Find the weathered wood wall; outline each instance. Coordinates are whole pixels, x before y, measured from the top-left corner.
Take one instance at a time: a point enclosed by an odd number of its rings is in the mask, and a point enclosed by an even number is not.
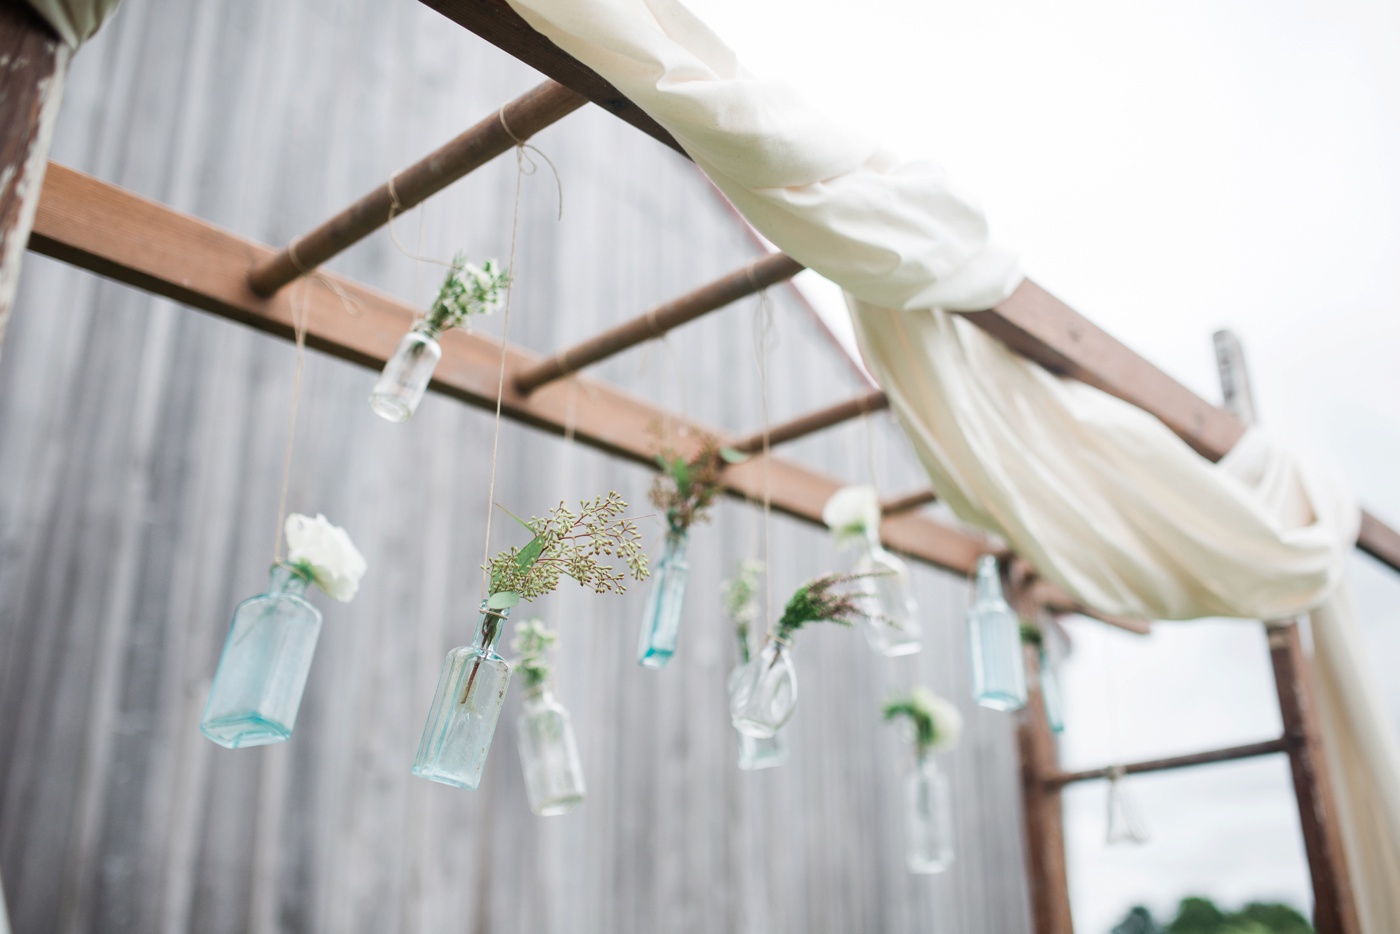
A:
[[[491,435],[490,415],[432,397],[407,426],[380,422],[365,405],[372,373],[312,354],[308,361],[289,506],[348,526],[371,566],[353,605],[321,601],[327,620],[293,742],[232,752],[211,745],[195,728],[234,603],[261,589],[271,549],[293,361],[290,345],[29,256],[0,370],[0,866],[16,932],[161,931],[1017,932],[1027,927],[1011,722],[967,702],[962,581],[924,569],[916,577],[929,635],[922,655],[897,663],[875,658],[855,632],[804,632],[797,650],[802,690],[786,766],[762,773],[739,773],[722,685],[734,654],[715,588],[762,540],[757,510],[729,502],[693,537],[692,585],[681,654],[660,674],[633,664],[642,592],[601,600],[567,587],[533,609],[562,630],[558,689],[578,728],[591,796],[573,815],[541,820],[529,815],[521,786],[510,699],[481,790],[473,794],[415,779],[408,770],[444,651],[470,638],[478,589]],[[75,61],[55,140],[54,158],[269,243],[284,242],[535,82],[536,76],[411,0],[131,0]],[[557,348],[748,261],[755,247],[693,167],[612,117],[586,109],[537,139],[563,175],[564,222],[547,171],[525,181],[511,338],[540,350]],[[899,743],[878,720],[878,702],[916,677],[960,702],[970,725],[963,747],[949,758],[957,810],[958,863],[942,877],[912,877],[903,870]],[[718,425],[749,431],[761,424],[751,301],[601,367],[600,375]],[[525,513],[612,487],[644,505],[646,473],[509,423],[502,428],[498,501]],[[507,156],[396,224],[399,239],[432,255],[506,256],[515,165]],[[786,289],[774,289],[773,417],[776,421],[849,396],[860,386],[814,320]],[[791,451],[854,480],[876,471],[886,493],[917,487],[919,474],[882,417],[794,445]],[[440,271],[405,259],[381,233],[334,265],[387,291],[427,300]],[[773,520],[776,597],[836,560],[818,530]],[[509,523],[496,524],[496,545],[511,541]]]

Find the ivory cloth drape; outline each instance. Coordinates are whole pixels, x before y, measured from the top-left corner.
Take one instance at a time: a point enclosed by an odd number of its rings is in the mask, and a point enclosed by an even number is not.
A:
[[[120,0],[27,0],[30,6],[46,20],[69,46],[76,48],[92,36],[115,9]]]
[[[1052,375],[948,311],[988,309],[1009,295],[1021,278],[1014,256],[991,243],[984,215],[935,165],[900,161],[872,141],[834,125],[781,82],[752,77],[714,33],[675,0],[508,0],[533,27],[603,76],[668,130],[755,227],[785,252],[845,288],[867,365],[889,397],[937,492],[961,517],[1002,536],[1042,574],[1103,611],[1169,619],[1223,616],[1270,619],[1312,610],[1316,677],[1329,758],[1335,774],[1346,845],[1366,931],[1390,932],[1400,918],[1400,753],[1365,663],[1360,638],[1341,579],[1358,530],[1359,511],[1348,493],[1252,430],[1218,466],[1201,458],[1153,416],[1087,385]]]

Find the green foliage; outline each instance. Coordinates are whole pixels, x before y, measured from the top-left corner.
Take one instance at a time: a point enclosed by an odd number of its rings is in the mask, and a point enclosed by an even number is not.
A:
[[[894,699],[883,706],[883,716],[888,722],[904,716],[908,718],[914,727],[916,748],[919,754],[923,754],[933,747],[938,738],[933,706],[937,698],[924,686],[916,686],[906,697]]]
[[[747,662],[750,656],[749,637],[750,628],[758,619],[760,610],[757,601],[758,577],[764,570],[764,563],[756,560],[746,560],[741,562],[738,575],[735,579],[723,582],[721,588],[724,610],[735,624],[735,632],[739,647],[741,662]]]
[[[1238,912],[1225,912],[1207,898],[1193,896],[1182,899],[1178,906],[1176,918],[1164,926],[1160,926],[1146,909],[1140,906],[1134,907],[1122,921],[1112,929],[1111,934],[1313,934],[1313,928],[1306,918],[1291,906],[1279,903],[1250,903]]]
[[[557,634],[543,626],[541,619],[535,618],[517,625],[512,647],[520,656],[512,665],[522,676],[527,690],[544,685],[552,674],[552,667],[546,658],[546,653],[557,644]]]
[[[510,279],[509,273],[498,268],[493,260],[487,260],[480,268],[468,262],[462,253],[454,257],[452,265],[426,317],[430,325],[439,330],[463,326],[472,315],[489,313],[500,306]]]
[[[1023,643],[1029,644],[1043,649],[1044,643],[1044,636],[1040,628],[1023,620],[1020,624],[1020,638]]]
[[[710,507],[721,490],[720,475],[727,458],[714,437],[706,436],[702,441],[700,451],[693,460],[688,461],[667,446],[655,457],[660,470],[649,493],[652,504],[665,512],[669,528],[676,533],[687,531],[694,523],[708,521]]]
[[[513,547],[495,556],[486,567],[490,574],[491,606],[498,606],[498,594],[504,601],[516,597],[530,601],[557,588],[561,576],[567,576],[600,594],[611,592],[624,593],[627,574],[640,581],[648,577],[647,562],[640,545],[640,535],[634,523],[621,517],[628,504],[614,491],[590,501],[582,501],[578,512],[571,511],[562,503],[544,517],[520,522],[536,536],[522,548]],[[610,557],[620,559],[627,567],[626,574],[603,560]]]
[[[823,621],[849,626],[867,616],[860,602],[865,595],[836,589],[841,586],[866,577],[879,576],[874,574],[841,574],[833,573],[818,577],[800,586],[787,603],[778,624],[776,634],[779,639],[788,640],[791,635],[808,623]]]

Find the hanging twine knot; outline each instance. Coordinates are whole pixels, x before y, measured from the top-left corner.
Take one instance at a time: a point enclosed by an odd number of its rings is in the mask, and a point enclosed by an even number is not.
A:
[[[1123,778],[1126,773],[1125,765],[1114,765],[1107,768],[1107,777],[1110,782],[1116,782]]]
[[[528,153],[532,152],[539,156],[550,168],[556,182],[558,210],[557,219],[562,221],[562,182],[558,169],[545,153],[525,139],[518,137],[510,128],[505,115],[505,103],[498,109],[498,119],[505,133],[515,143],[517,163],[520,174],[530,176],[537,172],[538,166]]]
[[[333,278],[318,270],[311,270],[303,264],[298,253],[298,245],[302,237],[298,236],[291,241],[286,248],[287,257],[303,278],[314,280],[331,290],[339,299],[346,313],[355,318],[360,317],[363,312],[363,307],[360,302],[346,292]]]

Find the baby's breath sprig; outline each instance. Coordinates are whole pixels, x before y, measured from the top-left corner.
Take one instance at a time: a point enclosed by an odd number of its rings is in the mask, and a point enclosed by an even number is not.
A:
[[[501,306],[510,278],[509,273],[498,268],[494,260],[487,260],[479,267],[466,261],[465,255],[459,253],[454,258],[450,269],[426,317],[427,322],[438,331],[464,326],[471,316],[488,314]]]
[[[557,634],[543,625],[541,619],[536,618],[517,624],[515,637],[511,647],[520,656],[511,666],[520,672],[528,691],[546,684],[552,673],[552,667],[545,654],[557,644]]]
[[[490,606],[497,608],[512,606],[521,599],[532,600],[555,589],[563,575],[598,593],[625,593],[627,575],[639,581],[648,577],[647,560],[641,548],[641,537],[634,522],[622,517],[627,504],[617,492],[611,491],[590,501],[581,501],[578,512],[568,509],[563,502],[545,516],[519,521],[535,535],[523,548],[513,547],[495,556],[485,568],[490,574]],[[616,558],[626,565],[625,573],[603,559]]]
[[[811,580],[799,587],[788,601],[776,628],[776,637],[780,640],[789,640],[791,635],[808,623],[826,621],[849,627],[859,620],[870,617],[867,611],[868,597],[864,593],[837,589],[843,585],[862,579],[884,575],[879,573],[849,574],[830,573]]]
[[[757,599],[758,577],[764,570],[764,562],[750,559],[741,562],[738,575],[735,579],[723,582],[721,586],[722,598],[725,612],[735,624],[735,633],[739,646],[741,662],[748,662],[750,654],[749,637],[750,628],[759,619],[760,609]]]

